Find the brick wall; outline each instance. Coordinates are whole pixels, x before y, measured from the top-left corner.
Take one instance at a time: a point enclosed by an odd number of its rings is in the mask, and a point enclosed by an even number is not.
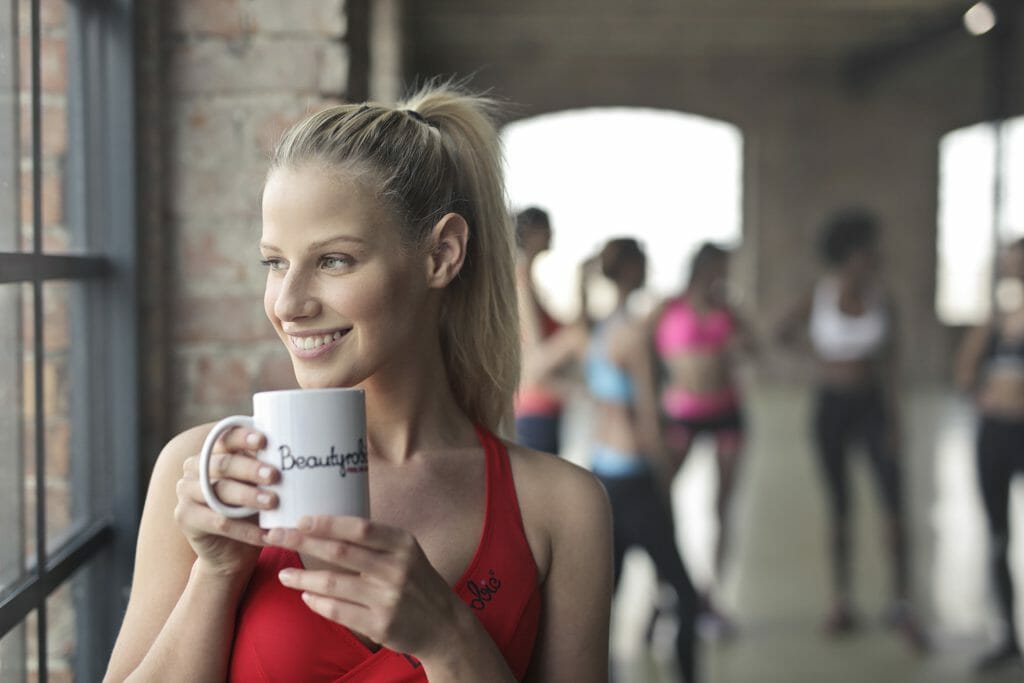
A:
[[[253,391],[294,386],[289,359],[262,313],[263,269],[258,265],[259,197],[269,154],[280,132],[305,113],[345,98],[349,79],[346,6],[343,0],[188,0],[141,8],[140,35],[149,37],[147,44],[140,43],[140,127],[142,176],[142,230],[144,259],[161,270],[145,274],[143,339],[154,355],[144,358],[146,455],[149,459],[172,432],[233,413],[250,413]],[[145,198],[152,198],[159,210],[147,205]]]

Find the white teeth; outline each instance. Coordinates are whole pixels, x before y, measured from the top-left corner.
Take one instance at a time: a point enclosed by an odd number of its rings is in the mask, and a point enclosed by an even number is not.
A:
[[[333,333],[320,336],[315,336],[301,337],[289,335],[290,342],[296,349],[303,350],[309,350],[318,348],[331,343],[339,339],[344,335],[340,330]]]

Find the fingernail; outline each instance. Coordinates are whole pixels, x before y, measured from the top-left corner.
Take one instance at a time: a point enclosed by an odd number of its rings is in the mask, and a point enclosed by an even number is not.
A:
[[[273,543],[279,543],[284,540],[284,531],[278,528],[268,530],[265,536],[268,542]]]
[[[258,469],[258,475],[262,480],[270,482],[273,472],[272,468],[268,466],[264,465]]]
[[[283,582],[288,582],[295,578],[295,574],[294,570],[290,569],[282,569],[278,574],[279,580]]]
[[[272,496],[267,493],[258,493],[257,496],[257,500],[259,504],[265,506],[269,506],[272,500]]]
[[[312,518],[307,516],[300,519],[297,526],[301,530],[308,531],[313,528],[313,522]]]
[[[226,469],[226,465],[228,457],[227,454],[221,454],[215,459],[214,465],[215,471],[222,472]]]
[[[261,436],[256,433],[249,433],[246,438],[246,442],[249,447],[256,448],[260,446],[261,440]]]

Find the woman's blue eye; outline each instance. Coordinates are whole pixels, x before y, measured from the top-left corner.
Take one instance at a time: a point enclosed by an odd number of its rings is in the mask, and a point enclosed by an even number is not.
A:
[[[331,255],[322,257],[321,262],[322,266],[326,269],[335,269],[344,268],[352,265],[353,262],[351,258],[345,256],[335,255]]]
[[[273,271],[283,270],[284,266],[284,262],[281,259],[277,258],[268,258],[260,261],[261,265]]]

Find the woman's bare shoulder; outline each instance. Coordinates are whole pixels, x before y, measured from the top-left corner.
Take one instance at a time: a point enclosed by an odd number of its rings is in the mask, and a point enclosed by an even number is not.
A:
[[[522,484],[529,487],[531,496],[534,492],[548,494],[558,491],[560,495],[603,496],[603,488],[595,476],[587,470],[561,457],[529,448],[520,444],[505,441],[512,466],[517,488]]]
[[[173,474],[175,480],[180,476],[183,464],[189,457],[198,455],[203,443],[215,423],[209,423],[189,428],[179,433],[166,443],[157,459],[154,471],[154,479],[163,474]]]
[[[549,566],[553,550],[562,543],[589,535],[599,537],[610,529],[610,508],[607,495],[601,483],[592,473],[560,457],[534,450],[518,444],[506,442],[511,462],[517,495],[524,524],[539,567],[543,572]],[[544,546],[538,551],[538,545]]]

